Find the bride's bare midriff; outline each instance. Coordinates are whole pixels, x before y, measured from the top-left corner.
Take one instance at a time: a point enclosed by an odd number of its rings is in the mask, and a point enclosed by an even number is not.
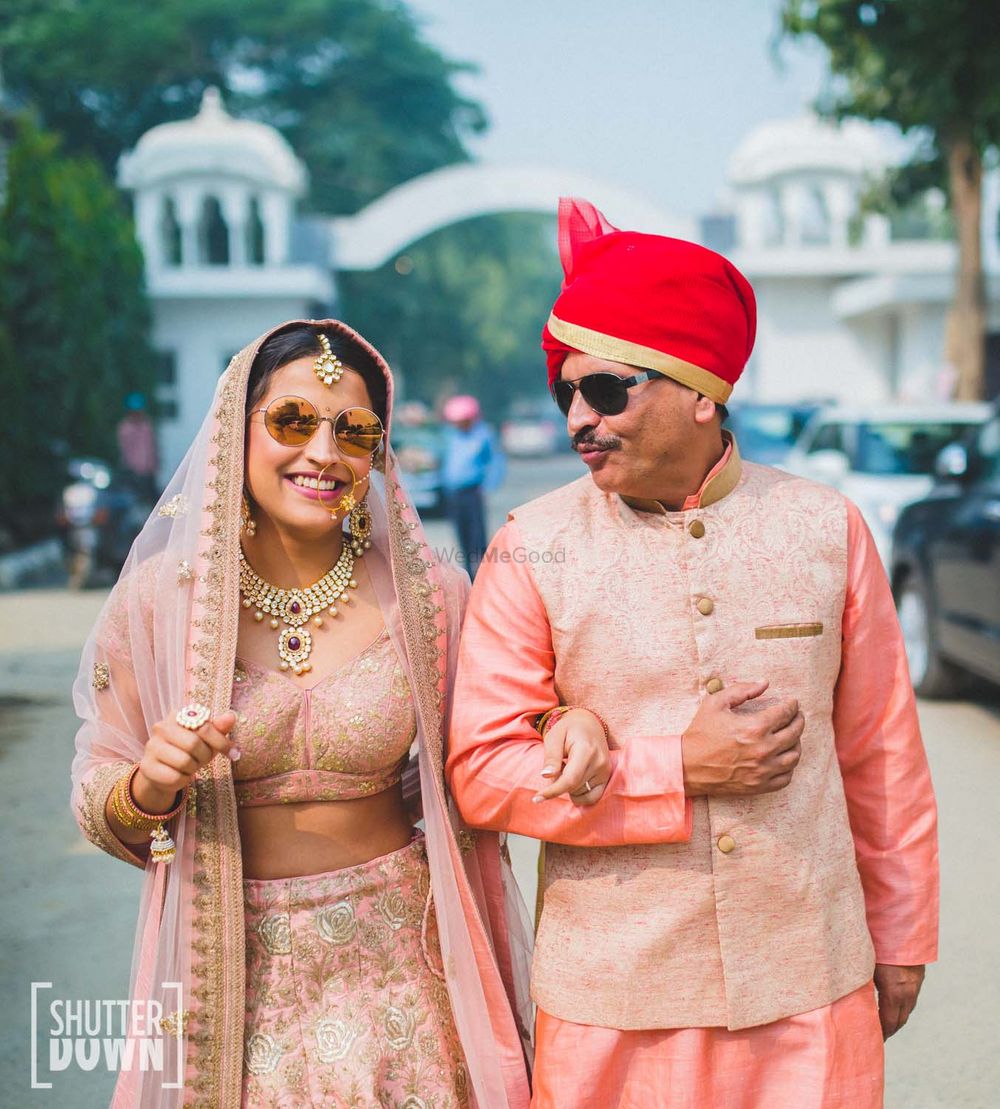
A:
[[[242,849],[243,877],[255,879],[277,879],[317,874],[361,864],[400,849],[410,843],[413,827],[403,805],[401,784],[376,795],[357,799],[254,806],[241,808],[238,815]]]

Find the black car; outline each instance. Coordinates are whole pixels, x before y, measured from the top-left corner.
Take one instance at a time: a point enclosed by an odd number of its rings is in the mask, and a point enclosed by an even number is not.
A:
[[[894,529],[891,579],[906,646],[911,678],[918,694],[927,697],[945,697],[959,693],[969,674],[1000,684],[1000,409],[965,442],[946,446],[937,459],[938,483],[929,496],[908,506],[901,513]]]

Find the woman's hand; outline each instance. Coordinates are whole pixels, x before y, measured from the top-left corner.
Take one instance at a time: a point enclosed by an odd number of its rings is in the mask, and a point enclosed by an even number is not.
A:
[[[555,779],[532,799],[537,803],[567,793],[576,806],[588,807],[600,800],[611,774],[611,762],[604,727],[594,714],[585,709],[572,709],[560,717],[547,731],[543,739],[545,755],[542,777]]]
[[[147,813],[167,812],[173,807],[177,793],[187,788],[198,771],[219,753],[235,759],[240,756],[228,734],[236,722],[236,713],[228,711],[210,720],[195,731],[183,727],[172,718],[154,724],[132,783],[132,794],[136,805]]]

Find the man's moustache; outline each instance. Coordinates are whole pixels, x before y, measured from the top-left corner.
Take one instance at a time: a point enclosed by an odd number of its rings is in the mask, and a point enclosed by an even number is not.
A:
[[[600,439],[591,435],[584,434],[575,436],[571,443],[572,450],[579,452],[584,449],[611,450],[617,449],[620,445],[620,440],[616,437]]]

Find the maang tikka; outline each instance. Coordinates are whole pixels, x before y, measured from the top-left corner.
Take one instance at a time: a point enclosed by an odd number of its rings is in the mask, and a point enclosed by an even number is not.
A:
[[[325,334],[319,333],[316,337],[322,349],[322,353],[316,360],[314,364],[314,371],[316,376],[324,385],[329,386],[340,381],[344,371],[343,363],[332,351],[329,340]]]

